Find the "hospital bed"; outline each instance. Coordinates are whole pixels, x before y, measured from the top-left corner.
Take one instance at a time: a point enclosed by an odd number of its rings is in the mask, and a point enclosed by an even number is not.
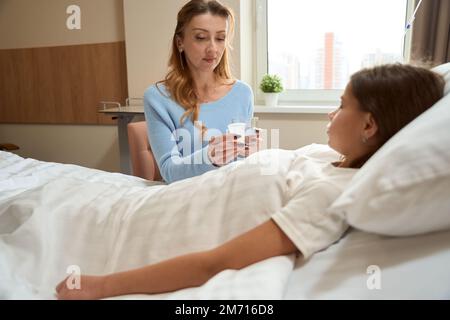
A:
[[[135,177],[99,171],[76,166],[44,162],[30,159],[23,159],[10,153],[0,152],[1,195],[0,204],[0,299],[52,299],[54,285],[65,276],[69,266],[78,264],[82,272],[100,274],[102,270],[109,271],[120,270],[146,263],[145,254],[139,250],[155,250],[138,244],[134,249],[131,242],[127,248],[114,248],[124,246],[122,237],[135,237],[145,243],[145,232],[133,229],[127,236],[119,233],[120,226],[127,228],[125,216],[113,217],[106,223],[108,213],[119,211],[128,213],[140,207],[139,203],[132,202],[149,196],[165,186]],[[226,270],[201,287],[181,290],[173,293],[153,295],[136,295],[117,297],[121,299],[420,299],[450,299],[450,230],[409,237],[388,237],[351,229],[340,241],[306,261],[289,257],[278,257],[266,260],[239,271]],[[71,214],[65,221],[68,225],[80,224],[77,234],[63,234],[68,231],[63,222],[56,222],[49,216]],[[370,284],[371,279],[370,266],[379,266],[380,286]],[[166,227],[167,233],[172,228],[174,232],[183,226],[175,225]],[[92,261],[78,263],[81,256]],[[160,246],[171,239],[160,238]],[[124,265],[122,259],[127,259],[128,265]]]
[[[245,165],[233,165],[167,186],[160,182],[66,164],[54,163],[22,158],[12,153],[0,151],[0,299],[53,299],[55,285],[75,270],[85,274],[103,274],[137,267],[188,252],[210,248],[267,219],[275,200],[268,196],[277,194],[276,185],[264,184],[269,177],[255,177],[252,167],[245,168],[247,176],[233,174]],[[446,96],[435,106],[403,130],[374,155],[375,160],[386,158],[393,152],[400,158],[412,150],[397,147],[401,145],[426,149],[420,145],[422,139],[432,145],[431,153],[424,159],[432,170],[426,171],[428,181],[419,181],[421,170],[414,170],[414,184],[407,187],[403,179],[400,192],[395,189],[395,175],[388,166],[384,166],[385,174],[379,174],[376,162],[368,162],[330,210],[341,210],[351,226],[346,234],[337,242],[306,260],[292,256],[273,257],[240,270],[224,270],[201,286],[163,294],[119,296],[113,299],[450,299],[450,198],[446,186],[450,186],[450,132],[441,125],[450,122],[450,63],[439,69],[447,78]],[[390,193],[374,204],[375,195],[366,202],[358,203],[359,197],[350,198],[355,195],[352,184],[363,190],[372,174],[376,174],[384,186],[388,186]],[[412,191],[419,202],[410,201],[403,210],[387,202],[403,201]],[[384,221],[376,223],[363,214],[375,208]],[[415,161],[411,160],[394,169],[398,172],[413,172],[407,167]],[[247,192],[261,183],[266,189],[262,195]],[[269,150],[269,156],[280,153],[282,157],[296,151]],[[239,176],[248,183],[236,184],[231,180]],[[392,219],[385,219],[382,214],[388,214],[393,207]],[[412,136],[419,133],[415,145],[410,144]],[[229,183],[234,187],[219,193]],[[209,208],[206,212],[200,212],[195,208]],[[434,137],[427,140],[424,130]],[[424,192],[424,185],[430,192]]]

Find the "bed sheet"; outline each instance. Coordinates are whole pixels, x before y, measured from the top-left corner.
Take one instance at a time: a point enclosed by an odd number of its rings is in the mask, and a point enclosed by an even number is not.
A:
[[[388,237],[371,234],[353,229],[337,243],[325,250],[316,254],[308,261],[298,260],[290,276],[284,299],[450,299],[450,230],[411,237]]]
[[[213,246],[268,217],[245,212],[230,224],[236,229],[231,232],[223,228],[223,220],[230,222],[230,217],[220,210],[201,219],[192,213],[182,217],[170,214],[155,217],[151,212],[158,204],[166,186],[134,177],[76,166],[25,159],[10,153],[0,152],[0,299],[54,299],[54,286],[64,277],[68,266],[77,264],[83,273],[99,274],[127,269],[182,253]],[[113,299],[423,299],[450,299],[450,231],[405,238],[383,237],[351,229],[340,241],[306,261],[289,256],[276,257],[260,262],[241,270],[227,270],[218,274],[201,287],[185,289],[165,294],[120,296]],[[199,228],[204,238],[188,231]],[[376,275],[369,272],[379,272],[379,283],[374,281]],[[271,211],[269,202],[261,205]],[[168,251],[161,249],[168,245],[172,248]]]
[[[270,203],[258,203],[256,211],[244,188],[240,193],[239,186],[233,185],[234,193],[208,194],[202,190],[202,183],[196,179],[168,186],[154,183],[138,178],[71,165],[46,162],[23,158],[0,151],[0,299],[53,299],[55,285],[67,276],[67,270],[76,267],[82,274],[102,274],[130,269],[185,253],[210,248],[258,224],[267,219],[267,213],[273,210]],[[239,271],[227,270],[218,274],[202,286],[159,295],[135,295],[119,297],[114,299],[281,299],[294,263],[293,256],[282,256],[268,259]],[[238,206],[225,211],[223,203],[228,200]],[[248,206],[233,200],[233,196],[248,199]],[[199,212],[199,208],[215,208],[214,212]],[[270,185],[262,183],[263,187],[270,191]],[[234,172],[227,172],[226,176],[231,177]],[[178,200],[180,196],[191,201]],[[218,182],[226,178],[219,175]],[[258,211],[258,206],[266,208]],[[272,187],[279,188],[276,182]],[[189,192],[199,193],[191,196]]]

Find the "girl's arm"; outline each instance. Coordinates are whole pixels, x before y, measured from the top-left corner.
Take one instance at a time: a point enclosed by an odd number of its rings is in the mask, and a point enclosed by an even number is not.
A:
[[[81,290],[69,290],[63,281],[57,287],[58,299],[95,299],[128,294],[147,293],[158,293],[178,290],[183,288],[199,286],[221,271],[228,269],[240,269],[252,264],[271,257],[290,254],[298,251],[293,243],[273,221],[270,220],[214,249],[180,256],[141,268],[99,277],[81,276]]]

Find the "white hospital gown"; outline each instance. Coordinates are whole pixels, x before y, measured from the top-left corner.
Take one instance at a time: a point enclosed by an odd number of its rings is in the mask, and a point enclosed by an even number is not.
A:
[[[313,144],[296,151],[297,156],[291,165],[287,174],[287,195],[288,201],[285,206],[274,214],[272,218],[299,250],[306,259],[314,253],[327,247],[339,239],[347,229],[348,225],[343,217],[335,214],[327,213],[327,209],[340,194],[351,179],[357,169],[335,167],[332,162],[337,160],[338,155],[331,152],[327,146]]]

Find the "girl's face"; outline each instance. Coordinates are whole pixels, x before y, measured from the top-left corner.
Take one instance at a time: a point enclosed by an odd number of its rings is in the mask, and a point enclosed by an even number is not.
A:
[[[183,49],[189,67],[194,71],[209,72],[213,72],[220,62],[225,51],[227,39],[227,31],[228,23],[226,18],[219,16],[215,16],[208,13],[196,16],[189,22],[184,31],[183,38],[178,38],[178,46]]]
[[[328,142],[329,146],[344,156],[347,161],[352,161],[365,155],[369,151],[370,145],[368,140],[374,135],[377,129],[372,116],[369,112],[365,112],[360,109],[358,100],[353,96],[351,85],[348,84],[341,99],[341,104],[338,109],[328,114],[330,122],[327,127],[327,131],[329,139]]]

